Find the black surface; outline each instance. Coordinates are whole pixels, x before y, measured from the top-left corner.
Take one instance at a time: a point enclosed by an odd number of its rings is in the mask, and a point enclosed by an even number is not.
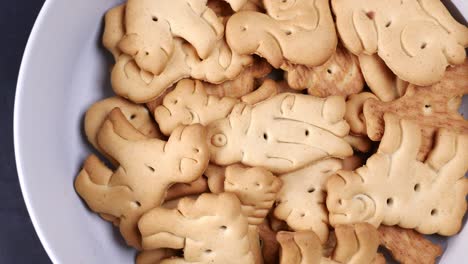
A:
[[[30,32],[44,0],[14,0],[14,1],[0,1],[0,26],[1,30],[0,39],[0,118],[1,122],[0,131],[0,143],[1,147],[0,156],[0,263],[8,264],[37,263],[51,263],[34,230],[23,200],[18,180],[14,157],[13,136],[13,110],[17,76],[24,49]]]

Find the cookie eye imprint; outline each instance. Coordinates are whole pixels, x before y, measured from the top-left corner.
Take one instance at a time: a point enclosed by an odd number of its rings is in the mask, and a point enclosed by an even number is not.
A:
[[[214,134],[216,135],[212,136],[211,141],[212,144],[217,147],[222,147],[226,145],[227,143],[227,139],[225,135],[223,134]]]

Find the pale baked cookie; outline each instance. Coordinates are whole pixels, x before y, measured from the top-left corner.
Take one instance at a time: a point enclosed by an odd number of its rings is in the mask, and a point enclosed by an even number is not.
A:
[[[282,184],[281,179],[277,177],[267,170],[263,168],[257,167],[251,168],[236,164],[227,167],[225,171],[224,191],[235,194],[241,202],[243,212],[248,218],[249,225],[258,225],[262,223],[273,205],[281,188]]]
[[[168,189],[167,194],[165,198],[165,202],[166,201],[174,200],[179,198],[193,195],[197,195],[203,193],[208,192],[209,188],[208,187],[207,179],[204,177],[199,177],[199,178],[192,182],[186,183],[177,183],[173,185]]]
[[[335,53],[322,65],[313,67],[309,67],[302,65],[287,64],[284,68],[285,72],[285,78],[290,86],[291,88],[299,90],[307,89],[308,94],[320,97],[326,97],[332,95],[337,95],[346,96],[361,92],[364,86],[364,80],[362,75],[357,57],[340,45],[338,45]]]
[[[343,158],[352,155],[353,151],[350,145],[343,139],[349,132],[349,126],[343,118],[345,110],[345,103],[343,97],[333,96],[326,98],[319,98],[308,95],[286,93],[282,93],[253,106],[244,104],[236,105],[230,115],[226,118],[215,121],[208,126],[208,138],[211,154],[211,162],[220,165],[227,165],[239,162],[249,166],[257,166],[264,167],[275,173],[284,173],[298,169],[314,161],[330,157],[336,157]]]
[[[393,114],[384,114],[386,130],[377,152],[368,159],[366,165],[353,171],[339,171],[337,175],[331,177],[327,184],[328,195],[326,204],[329,212],[329,221],[333,225],[362,222],[368,222],[375,226],[382,224],[389,225],[396,225],[407,228],[413,228],[424,234],[432,234],[436,233],[447,236],[454,235],[460,230],[463,217],[467,207],[466,196],[468,192],[468,179],[464,177],[468,167],[468,134],[460,135],[441,128],[437,133],[435,145],[424,163],[418,160],[417,156],[422,139],[421,129],[414,121],[400,120]]]
[[[84,121],[84,128],[87,139],[97,150],[103,154],[105,154],[99,146],[97,142],[97,135],[102,125],[106,120],[109,113],[115,108],[119,108],[125,117],[132,126],[144,135],[150,138],[162,138],[159,129],[146,108],[144,106],[133,103],[125,99],[115,96],[117,97],[112,97],[96,102],[87,110]]]
[[[345,47],[356,55],[365,54],[371,55],[377,53],[391,70],[401,79],[419,85],[427,85],[434,84],[442,78],[447,66],[461,64],[466,59],[465,49],[468,45],[468,28],[452,18],[450,14],[440,0],[385,0],[379,1],[357,0],[331,0],[333,11],[336,17],[336,24],[339,35]]]
[[[169,63],[170,59],[174,52],[175,46],[174,39],[178,37],[183,39],[192,45],[201,59],[206,59],[215,48],[217,42],[223,37],[224,27],[222,23],[213,11],[206,6],[206,0],[202,1],[184,0],[128,0],[126,4],[125,17],[125,25],[126,33],[119,44],[120,50],[134,58],[136,64],[141,69],[155,75],[160,75]]]
[[[274,216],[280,220],[284,220],[293,231],[313,231],[319,238],[322,244],[327,241],[329,232],[328,219],[328,213],[324,204],[326,196],[325,185],[329,177],[336,173],[342,166],[342,162],[337,159],[326,159],[328,160],[318,161],[296,171],[281,175],[280,178],[283,182],[283,186],[277,197],[277,205],[274,211]]]
[[[225,192],[235,194],[239,199],[241,203],[241,207],[243,214],[247,217],[249,225],[249,238],[252,251],[255,257],[255,263],[263,263],[258,227],[264,220],[274,203],[282,184],[281,180],[265,169],[257,167],[255,168],[248,168],[241,165],[231,165],[226,168],[224,187]]]
[[[360,223],[355,225],[345,225],[337,226],[335,230],[337,243],[335,248],[331,257],[325,257],[323,254],[323,248],[319,239],[314,232],[310,231],[286,232],[283,231],[278,233],[277,238],[281,246],[280,260],[280,264],[335,264],[376,264],[385,263],[383,256],[377,253],[379,242],[379,236],[377,230],[369,224]]]
[[[378,100],[374,94],[367,92],[361,92],[363,93],[356,94],[349,96],[346,102],[346,111],[344,117],[350,126],[350,131],[356,135],[367,136],[367,131],[366,122],[363,111],[364,104],[368,99],[372,98]]]
[[[195,51],[189,44],[184,44],[181,39],[174,39],[174,51],[165,68],[159,75],[154,75],[140,69],[132,58],[127,55],[121,55],[118,60],[112,71],[111,78],[111,82],[115,93],[121,96],[140,103],[152,101],[157,98],[167,89],[179,80],[189,77],[213,83],[221,83],[227,80],[234,79],[247,67],[252,63],[252,57],[247,55],[239,55],[231,51],[224,40],[218,41],[214,49],[206,59],[200,60]]]
[[[153,250],[143,251],[139,253],[138,252],[135,263],[138,264],[157,264],[161,263],[162,260],[170,258],[174,256],[176,256],[177,251],[170,249],[157,249]]]
[[[435,244],[420,234],[410,229],[406,229],[394,226],[387,226],[381,225],[378,229],[380,236],[381,243],[391,254],[394,259],[400,263],[405,264],[432,264],[436,263],[437,258],[442,255],[443,251],[440,245]]]
[[[175,128],[180,125],[198,124],[207,125],[215,120],[226,117],[232,110],[234,106],[239,100],[225,96],[221,98],[207,95],[204,89],[204,84],[199,81],[186,79],[179,82],[174,90],[165,96],[162,105],[155,108],[154,115],[156,120],[160,126],[161,131],[166,135],[170,135]]]
[[[113,8],[106,12],[104,24],[104,30],[102,38],[102,43],[105,48],[111,53],[116,61],[122,53],[118,45],[120,41],[125,34],[124,20],[125,14],[125,4],[123,4]]]
[[[266,59],[274,68],[279,68],[287,62],[312,66],[320,65],[326,62],[334,52],[337,44],[337,38],[328,0],[265,0],[264,4],[267,14],[249,11],[238,12],[229,19],[226,26],[226,38],[231,48],[239,54],[256,54]]]
[[[208,185],[210,192],[218,194],[224,192],[224,188],[225,174],[226,167],[218,166],[210,163],[204,173],[204,175],[207,179]]]
[[[154,113],[156,121],[160,124],[160,128],[163,134],[170,135],[175,128],[180,125],[201,124],[205,126],[216,120],[227,117],[231,112],[235,105],[241,101],[252,105],[267,99],[277,94],[279,90],[275,82],[269,79],[265,80],[261,86],[256,90],[246,95],[242,96],[240,100],[229,97],[220,97],[209,95],[205,92],[204,83],[199,81],[186,79],[179,82],[175,89],[166,95],[161,105],[155,108]]]
[[[404,96],[392,102],[383,102],[373,99],[366,100],[364,104],[363,111],[367,133],[370,139],[377,141],[382,138],[385,129],[383,117],[385,113],[392,113],[401,118],[412,120],[420,126],[422,130],[422,143],[418,158],[423,161],[429,152],[433,147],[434,135],[439,128],[443,128],[456,133],[468,134],[468,122],[458,111],[461,101],[461,97],[468,92],[468,61],[463,64],[449,68],[441,81],[431,86],[423,87],[410,84]]]
[[[387,102],[392,101],[404,95],[407,87],[408,83],[404,81],[399,78],[389,69],[385,63],[377,54],[370,55],[364,54],[360,54],[359,59],[360,67],[366,83],[372,92],[382,101]]]
[[[246,217],[242,214],[240,202],[234,194],[223,193],[221,194],[203,194],[196,199],[184,198],[180,200],[176,209],[155,208],[144,215],[138,223],[143,239],[143,248],[148,250],[162,248],[183,249],[184,255],[161,263],[237,263],[254,264],[254,257],[250,248],[248,233],[248,222]]]
[[[185,183],[192,182],[201,176],[208,164],[209,156],[205,142],[201,139],[205,137],[205,130],[199,125],[178,128],[166,142],[156,138],[149,138],[138,131],[130,124],[119,109],[114,109],[108,116],[97,135],[98,143],[102,150],[117,161],[120,166],[114,171],[110,170],[94,155],[89,156],[75,181],[75,189],[94,213],[107,214],[120,219],[119,224],[120,231],[128,244],[140,249],[140,235],[137,229],[137,222],[142,214],[155,207],[161,205],[164,200],[167,190],[171,185],[178,182]]]

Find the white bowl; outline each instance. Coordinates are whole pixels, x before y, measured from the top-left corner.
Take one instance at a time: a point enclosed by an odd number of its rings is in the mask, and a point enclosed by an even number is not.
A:
[[[83,136],[82,121],[85,110],[94,102],[111,94],[109,82],[109,57],[100,44],[103,16],[106,10],[122,2],[118,0],[47,0],[36,22],[25,52],[19,78],[16,96],[14,118],[14,130],[16,161],[23,194],[28,210],[37,233],[48,254],[54,263],[134,263],[134,251],[126,247],[113,227],[88,210],[77,196],[73,187],[73,181],[85,158],[91,150]],[[459,263],[461,259],[467,259],[466,246],[468,242],[468,231],[466,227],[461,234],[450,239],[441,263]],[[462,0],[452,1],[461,13],[468,17],[468,4]],[[464,110],[468,110],[468,103],[465,99]]]

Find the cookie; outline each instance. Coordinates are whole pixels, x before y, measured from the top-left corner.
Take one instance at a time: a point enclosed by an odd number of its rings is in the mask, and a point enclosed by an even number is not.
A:
[[[263,263],[259,234],[257,226],[264,222],[267,215],[274,203],[282,184],[281,180],[264,168],[247,168],[241,165],[231,165],[226,168],[225,175],[224,188],[225,192],[235,194],[241,202],[241,207],[243,214],[247,217],[249,225],[249,238],[252,251],[255,257],[255,263]]]
[[[125,21],[126,34],[119,43],[120,50],[132,57],[139,68],[147,72],[157,75],[161,74],[169,63],[171,57],[175,51],[175,47],[174,38],[180,38],[188,42],[194,49],[197,55],[202,59],[206,59],[215,48],[216,44],[223,36],[224,26],[213,11],[206,6],[206,1],[175,0],[162,0],[158,1],[146,0],[128,0],[126,4]]]
[[[422,235],[410,229],[406,229],[394,226],[387,226],[381,225],[378,229],[380,236],[381,243],[391,254],[394,259],[400,263],[405,264],[413,263],[414,264],[435,264],[438,257],[441,256],[443,251],[441,246],[433,243]]]
[[[205,93],[203,82],[186,79],[179,82],[174,90],[165,96],[162,104],[155,109],[154,114],[156,120],[160,126],[161,131],[166,135],[170,135],[174,129],[180,125],[198,124],[207,125],[215,120],[226,117],[232,110],[238,100],[233,98],[227,97],[220,98],[215,96],[210,96]]]
[[[331,258],[323,256],[323,248],[319,239],[314,232],[310,231],[288,232],[282,231],[278,233],[277,238],[281,246],[280,260],[280,264],[307,264],[312,263],[363,264],[370,264],[385,263],[385,259],[377,251],[379,244],[379,238],[377,230],[369,224],[361,223],[354,225],[345,225],[337,226],[335,230],[337,243]]]
[[[269,98],[277,94],[278,90],[276,83],[272,80],[266,79],[258,89],[246,95],[242,96],[240,100],[234,98],[213,96],[207,94],[202,82],[195,80],[186,79],[179,82],[174,90],[168,93],[165,97],[161,105],[154,110],[154,116],[156,120],[160,125],[160,128],[163,134],[170,135],[175,128],[180,125],[201,124],[205,126],[216,120],[227,117],[231,112],[235,105],[241,101],[252,105]]]
[[[399,78],[387,67],[385,63],[377,54],[370,55],[364,54],[360,54],[359,59],[360,67],[366,83],[370,89],[381,101],[388,102],[392,101],[404,95],[408,83],[404,81]]]
[[[325,63],[335,51],[337,43],[337,38],[328,0],[302,0],[292,1],[266,0],[264,3],[266,14],[258,12],[246,11],[236,13],[227,22],[225,35],[230,47],[239,54],[256,54],[266,59],[274,68],[279,68],[287,62],[294,64],[301,64],[309,66],[316,66]]]
[[[157,250],[143,251],[139,253],[138,254],[136,258],[136,264],[151,264],[160,263],[162,260],[170,258],[176,255],[177,252],[175,250],[167,249],[155,249]]]
[[[293,231],[313,231],[318,237],[323,244],[327,241],[329,232],[328,221],[328,213],[324,205],[326,195],[325,184],[329,177],[336,173],[342,166],[341,160],[335,159],[327,159],[322,161],[318,161],[296,171],[281,175],[280,178],[283,182],[283,186],[280,191],[276,202],[277,206],[274,210],[274,216],[280,220],[284,220]]]
[[[235,194],[223,193],[221,194],[203,194],[196,199],[184,198],[180,201],[176,209],[155,208],[144,215],[139,222],[138,226],[143,238],[143,248],[148,250],[162,248],[183,249],[183,257],[172,258],[172,261],[184,262],[215,263],[254,263],[254,257],[250,249],[248,234],[248,225],[247,218],[241,213],[241,205]]]
[[[250,168],[238,164],[227,167],[225,171],[224,192],[233,193],[241,200],[243,214],[248,217],[248,221],[250,225],[258,225],[262,223],[273,205],[282,186],[282,181],[266,169],[258,167]]]
[[[389,68],[401,79],[407,82],[423,86],[434,84],[442,79],[447,66],[461,64],[466,59],[465,49],[468,45],[468,28],[454,20],[440,0],[425,0],[421,1],[415,0],[402,1],[398,0],[373,1],[361,0],[332,0],[331,4],[336,18],[336,24],[339,35],[346,48],[356,55],[365,54],[378,54]]]
[[[111,76],[111,81],[114,92],[119,95],[138,103],[144,103],[149,102],[157,98],[167,89],[178,81],[185,78],[192,78],[202,80],[213,83],[221,83],[227,80],[234,79],[247,67],[252,63],[252,57],[247,55],[239,55],[231,51],[224,40],[219,40],[214,49],[206,59],[200,59],[197,55],[195,50],[188,44],[184,44],[181,39],[174,39],[174,51],[165,68],[159,75],[154,75],[140,69],[133,59],[127,55],[121,55],[118,59],[116,64],[113,68]]]
[[[300,65],[288,64],[282,68],[286,71],[284,76],[290,86],[294,89],[300,90],[307,89],[308,94],[320,97],[325,97],[333,95],[338,95],[346,97],[349,95],[361,92],[364,86],[364,80],[360,70],[358,58],[339,44],[335,53],[322,65],[312,67],[308,67],[304,65]]]
[[[207,179],[203,177],[199,177],[198,179],[192,182],[186,183],[177,183],[171,186],[168,190],[165,199],[165,201],[175,200],[176,199],[187,196],[196,195],[209,191],[208,186]]]
[[[225,174],[226,167],[218,166],[210,163],[204,173],[204,175],[207,179],[208,185],[210,192],[218,194],[224,192],[224,188]]]
[[[131,246],[139,248],[141,239],[137,227],[137,222],[142,214],[155,207],[161,205],[164,200],[167,189],[174,183],[187,183],[192,182],[201,176],[208,164],[209,156],[206,144],[201,138],[205,138],[205,130],[199,125],[178,128],[166,142],[156,138],[149,138],[138,131],[130,124],[120,110],[116,107],[108,116],[97,135],[98,143],[102,150],[117,161],[120,165],[115,171],[109,170],[96,156],[92,155],[85,161],[83,168],[75,180],[75,189],[93,212],[107,214],[120,219],[119,226],[121,232],[127,243]]]
[[[105,48],[113,55],[115,62],[118,58],[122,53],[118,45],[120,41],[125,34],[124,20],[125,14],[125,8],[127,7],[123,4],[113,8],[106,12],[104,22],[104,29],[102,39],[102,43]]]
[[[314,161],[330,157],[336,157],[343,158],[352,155],[353,151],[350,145],[343,138],[349,133],[349,126],[343,118],[345,110],[345,103],[343,97],[335,96],[324,98],[319,98],[308,95],[286,93],[282,93],[255,105],[237,104],[227,118],[217,120],[208,125],[208,139],[211,155],[211,162],[220,165],[228,165],[240,162],[248,166],[257,167],[263,167],[275,173],[284,173],[298,169]]]
[[[277,233],[271,228],[268,220],[265,220],[262,224],[258,225],[258,231],[262,247],[262,253],[263,259],[265,264],[275,264],[279,263],[279,252],[280,246],[276,238]]]
[[[412,120],[418,124],[422,129],[423,134],[421,147],[418,158],[423,161],[433,146],[433,139],[435,134],[438,129],[443,128],[457,133],[468,134],[468,121],[458,113],[458,109],[461,103],[461,97],[468,92],[468,60],[464,64],[448,69],[443,79],[439,82],[431,86],[423,87],[413,85],[409,85],[404,96],[392,102],[383,102],[373,99],[365,100],[363,111],[366,122],[367,134],[371,140],[377,141],[381,139],[384,133],[385,126],[383,117],[385,113],[392,113],[401,118]]]
[[[254,91],[260,79],[262,79],[268,75],[271,72],[272,68],[265,60],[259,58],[255,58],[253,64],[248,67],[242,71],[240,75],[234,79],[218,84],[205,83],[204,87],[208,95],[214,95],[220,97],[225,97],[240,98],[245,95]]]
[[[142,134],[150,138],[162,138],[159,129],[146,108],[141,105],[135,104],[125,99],[118,97],[111,97],[95,103],[87,110],[84,121],[84,128],[87,139],[100,153],[105,154],[97,143],[97,135],[102,125],[106,120],[109,113],[115,108],[119,108],[129,123]],[[117,163],[110,157],[108,157],[113,164]]]
[[[347,122],[350,126],[350,131],[355,135],[367,136],[367,132],[366,121],[363,112],[364,104],[368,99],[372,98],[378,100],[374,94],[367,92],[361,92],[363,93],[356,94],[349,96],[346,102],[346,111],[344,117]]]
[[[422,140],[421,128],[414,121],[400,120],[394,115],[386,113],[384,117],[386,127],[384,136],[376,153],[369,158],[364,166],[353,171],[340,171],[329,179],[327,183],[328,194],[326,203],[329,213],[329,221],[333,225],[363,222],[367,222],[377,227],[382,224],[414,229],[423,234],[438,234],[448,236],[456,234],[461,228],[462,220],[467,208],[466,196],[468,192],[468,179],[464,177],[468,167],[468,134],[460,135],[444,129],[438,130],[434,147],[424,163],[418,160],[417,156]]]

